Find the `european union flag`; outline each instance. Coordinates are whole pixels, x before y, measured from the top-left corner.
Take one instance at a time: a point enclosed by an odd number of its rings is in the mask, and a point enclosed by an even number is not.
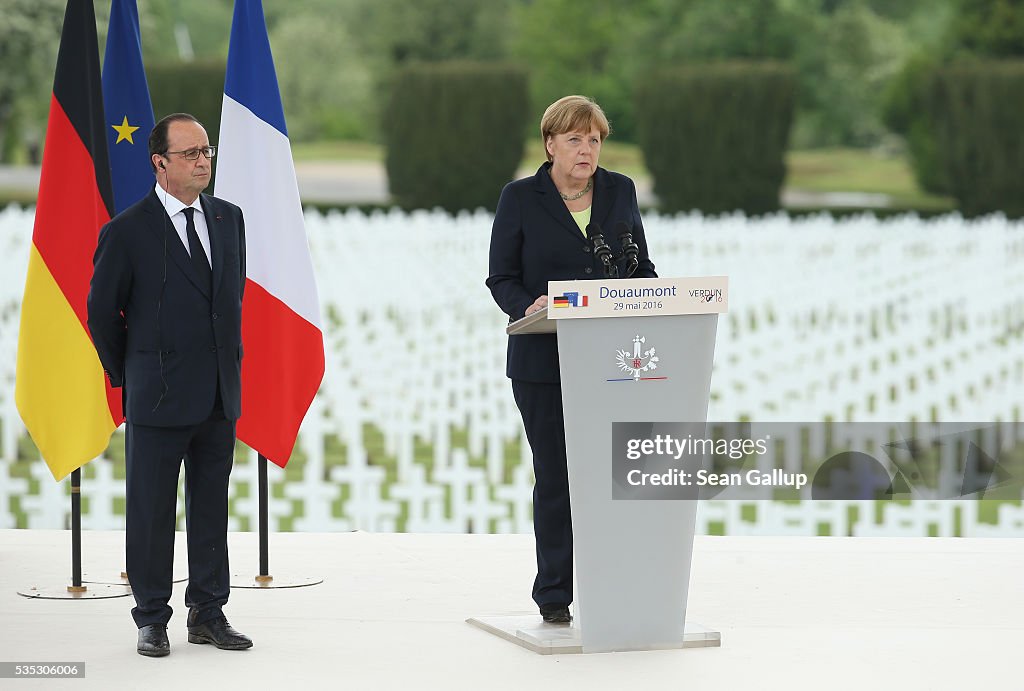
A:
[[[138,12],[135,0],[112,0],[102,75],[104,106],[107,122],[108,145],[114,196],[115,213],[119,213],[146,195],[155,184],[148,152],[148,138],[154,125],[154,116],[142,60]]]

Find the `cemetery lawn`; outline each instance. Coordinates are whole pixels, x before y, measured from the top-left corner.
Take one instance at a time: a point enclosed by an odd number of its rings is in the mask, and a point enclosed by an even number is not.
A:
[[[909,163],[903,155],[863,149],[841,148],[790,150],[786,156],[787,177],[785,187],[819,193],[836,192],[876,193],[890,195],[893,207],[931,211],[953,210],[954,200],[924,192],[917,184]],[[295,161],[384,162],[385,149],[376,143],[347,141],[319,141],[292,145]],[[649,177],[639,145],[615,141],[614,136],[604,144],[601,155],[601,165],[641,181]],[[532,138],[526,142],[517,176],[531,175],[545,158],[543,146],[539,140]]]

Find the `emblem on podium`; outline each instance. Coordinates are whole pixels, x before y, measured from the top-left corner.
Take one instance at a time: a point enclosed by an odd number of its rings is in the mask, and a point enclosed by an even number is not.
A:
[[[629,374],[635,382],[644,379],[654,379],[654,377],[642,377],[644,373],[652,372],[657,369],[660,359],[657,355],[654,347],[644,350],[643,347],[646,343],[646,338],[637,334],[633,340],[632,351],[618,349],[616,356],[616,362],[621,370]],[[664,377],[657,377],[658,380]]]

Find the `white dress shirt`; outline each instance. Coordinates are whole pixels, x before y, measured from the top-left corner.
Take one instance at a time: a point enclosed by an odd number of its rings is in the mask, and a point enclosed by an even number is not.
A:
[[[157,195],[164,207],[186,251],[190,256],[186,227],[187,221],[183,209],[190,207],[197,211],[193,216],[196,232],[206,255],[207,260],[212,267],[209,232],[199,197],[190,205],[185,204],[175,197],[164,190],[160,185],[156,183],[155,190]]]

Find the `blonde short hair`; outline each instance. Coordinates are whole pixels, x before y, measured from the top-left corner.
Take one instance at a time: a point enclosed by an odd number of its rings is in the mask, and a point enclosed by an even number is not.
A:
[[[611,132],[610,124],[602,109],[592,99],[578,95],[570,95],[562,98],[553,103],[545,110],[540,123],[542,138],[545,145],[549,136],[580,131],[587,132],[596,127],[600,134],[602,142]],[[552,160],[551,155],[546,153],[548,161]]]

